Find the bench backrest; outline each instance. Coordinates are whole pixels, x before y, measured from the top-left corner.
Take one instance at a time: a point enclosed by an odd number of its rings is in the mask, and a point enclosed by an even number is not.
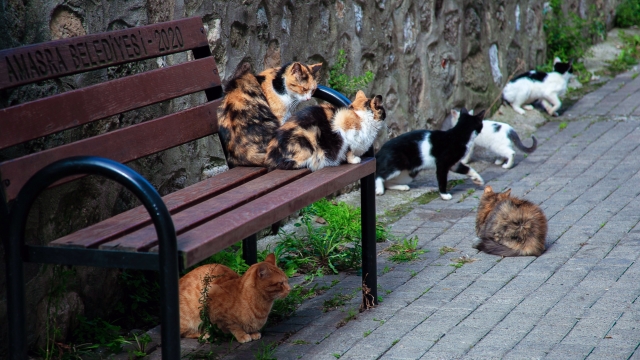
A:
[[[205,92],[208,102],[188,109],[78,141],[13,159],[0,163],[0,179],[6,202],[14,199],[25,182],[37,171],[56,160],[78,155],[102,156],[124,163],[216,133],[218,129],[216,113],[222,94],[221,83],[214,59],[211,54],[201,18],[190,18],[164,23],[65,39],[0,51],[0,90],[50,79],[191,50],[194,60],[108,81],[6,108],[0,110],[0,150],[125,112],[201,91]],[[69,182],[72,178],[60,182]]]

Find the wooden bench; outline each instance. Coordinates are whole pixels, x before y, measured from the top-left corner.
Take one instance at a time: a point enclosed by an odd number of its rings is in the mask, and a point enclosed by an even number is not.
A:
[[[360,164],[326,168],[313,173],[306,170],[272,171],[257,167],[237,167],[161,198],[154,187],[125,163],[217,133],[216,112],[223,94],[219,75],[208,45],[205,29],[199,17],[48,42],[0,51],[0,90],[59,77],[191,50],[193,60],[112,80],[9,107],[0,110],[0,150],[125,112],[197,92],[205,92],[207,101],[202,104],[164,116],[57,147],[29,154],[0,163],[1,198],[0,213],[0,232],[7,256],[7,289],[11,359],[26,359],[24,262],[120,268],[149,269],[160,271],[162,311],[161,316],[162,354],[164,359],[180,359],[178,272],[243,239],[244,258],[250,263],[256,262],[256,233],[317,200],[360,180],[362,195],[362,277],[370,292],[363,295],[363,301],[376,301],[375,205],[374,186],[375,161],[371,150]],[[36,198],[47,188],[71,181],[88,174],[103,176],[124,186],[142,202],[143,206],[127,211],[43,245],[28,245],[24,238],[27,215]],[[320,86],[314,96],[339,106],[347,106],[350,100],[330,89]]]

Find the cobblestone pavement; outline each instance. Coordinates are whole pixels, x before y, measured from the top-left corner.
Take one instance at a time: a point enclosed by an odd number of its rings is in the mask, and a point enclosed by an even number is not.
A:
[[[393,234],[417,238],[422,249],[428,250],[418,262],[396,264],[388,260],[388,254],[382,251],[389,243],[379,244],[378,263],[380,306],[358,314],[360,278],[357,274],[326,276],[319,281],[327,284],[339,280],[328,292],[303,304],[293,318],[265,330],[263,340],[239,346],[224,358],[233,359],[254,358],[270,342],[280,342],[272,357],[279,359],[508,359],[542,358],[549,359],[617,359],[640,358],[640,285],[640,154],[640,80],[625,72],[584,97],[559,118],[542,126],[535,134],[539,141],[538,149],[509,170],[491,164],[480,175],[496,190],[512,188],[512,194],[540,204],[550,222],[546,253],[539,257],[500,258],[473,250],[476,208],[482,191],[468,181],[453,190],[454,199],[445,202],[439,199],[417,207],[392,225]],[[354,298],[336,310],[323,312],[322,303],[338,294],[356,294]],[[453,260],[463,256],[475,261],[456,266]],[[444,253],[443,247],[455,248],[454,252]]]

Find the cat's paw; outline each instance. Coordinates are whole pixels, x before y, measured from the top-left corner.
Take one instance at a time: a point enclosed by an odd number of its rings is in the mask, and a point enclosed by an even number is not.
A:
[[[254,332],[256,333],[251,333],[250,336],[252,340],[257,340],[261,338],[261,333],[259,332]]]
[[[441,199],[444,200],[448,200],[452,199],[452,195],[447,193],[447,194],[440,193]]]
[[[357,156],[351,156],[347,158],[347,162],[351,164],[359,164],[361,162],[361,158]]]
[[[510,163],[506,163],[502,165],[502,168],[507,169],[508,169],[512,168],[514,164],[513,163],[509,164]]]
[[[521,115],[525,115],[525,110],[524,110],[521,108],[513,108],[517,113]]]
[[[496,159],[494,163],[496,165],[500,165],[504,164],[505,160],[503,159],[499,159],[501,158],[497,159]]]
[[[472,182],[477,185],[484,185],[484,182],[482,178],[478,175],[476,176],[471,177]]]
[[[245,334],[238,336],[236,336],[236,340],[240,343],[246,343],[252,341],[252,336],[248,334],[245,333]]]
[[[375,194],[378,195],[383,195],[384,193],[384,185],[381,178],[377,178],[375,182]]]
[[[403,191],[409,191],[410,189],[411,188],[407,185],[392,185],[394,186],[389,186],[388,189]]]
[[[528,105],[524,105],[522,108],[526,110],[532,110],[534,109],[533,105],[529,104]]]

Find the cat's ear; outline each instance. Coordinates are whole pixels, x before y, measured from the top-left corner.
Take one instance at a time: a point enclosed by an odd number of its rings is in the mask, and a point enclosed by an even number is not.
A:
[[[291,65],[291,74],[299,81],[301,80],[302,70],[301,64],[298,62],[296,62]]]
[[[365,93],[361,90],[359,90],[356,94],[354,101],[362,98],[366,99],[366,97]]]
[[[271,272],[268,265],[264,263],[262,263],[261,265],[260,263],[257,273],[259,278],[262,278],[260,279],[267,277]]]
[[[468,110],[464,107],[462,107],[460,111],[460,114],[468,114]]]
[[[476,115],[474,116],[477,118],[484,119],[484,115],[486,110],[483,110]]]
[[[511,192],[511,188],[510,188],[506,190],[501,194],[505,197],[506,197],[510,196]]]
[[[553,64],[555,65],[556,63],[560,63],[561,61],[562,60],[558,57],[555,57],[554,60]]]
[[[493,193],[493,190],[491,186],[490,185],[486,185],[484,189],[484,194],[489,194]]]
[[[272,263],[270,264],[276,265],[276,259],[274,254],[272,253],[269,253],[265,259],[265,262]]]
[[[380,95],[376,95],[373,100],[374,107],[375,109],[379,109],[382,108],[382,96]]]
[[[309,65],[310,70],[313,76],[316,77],[320,70],[322,66],[322,63],[319,63],[315,64]]]

